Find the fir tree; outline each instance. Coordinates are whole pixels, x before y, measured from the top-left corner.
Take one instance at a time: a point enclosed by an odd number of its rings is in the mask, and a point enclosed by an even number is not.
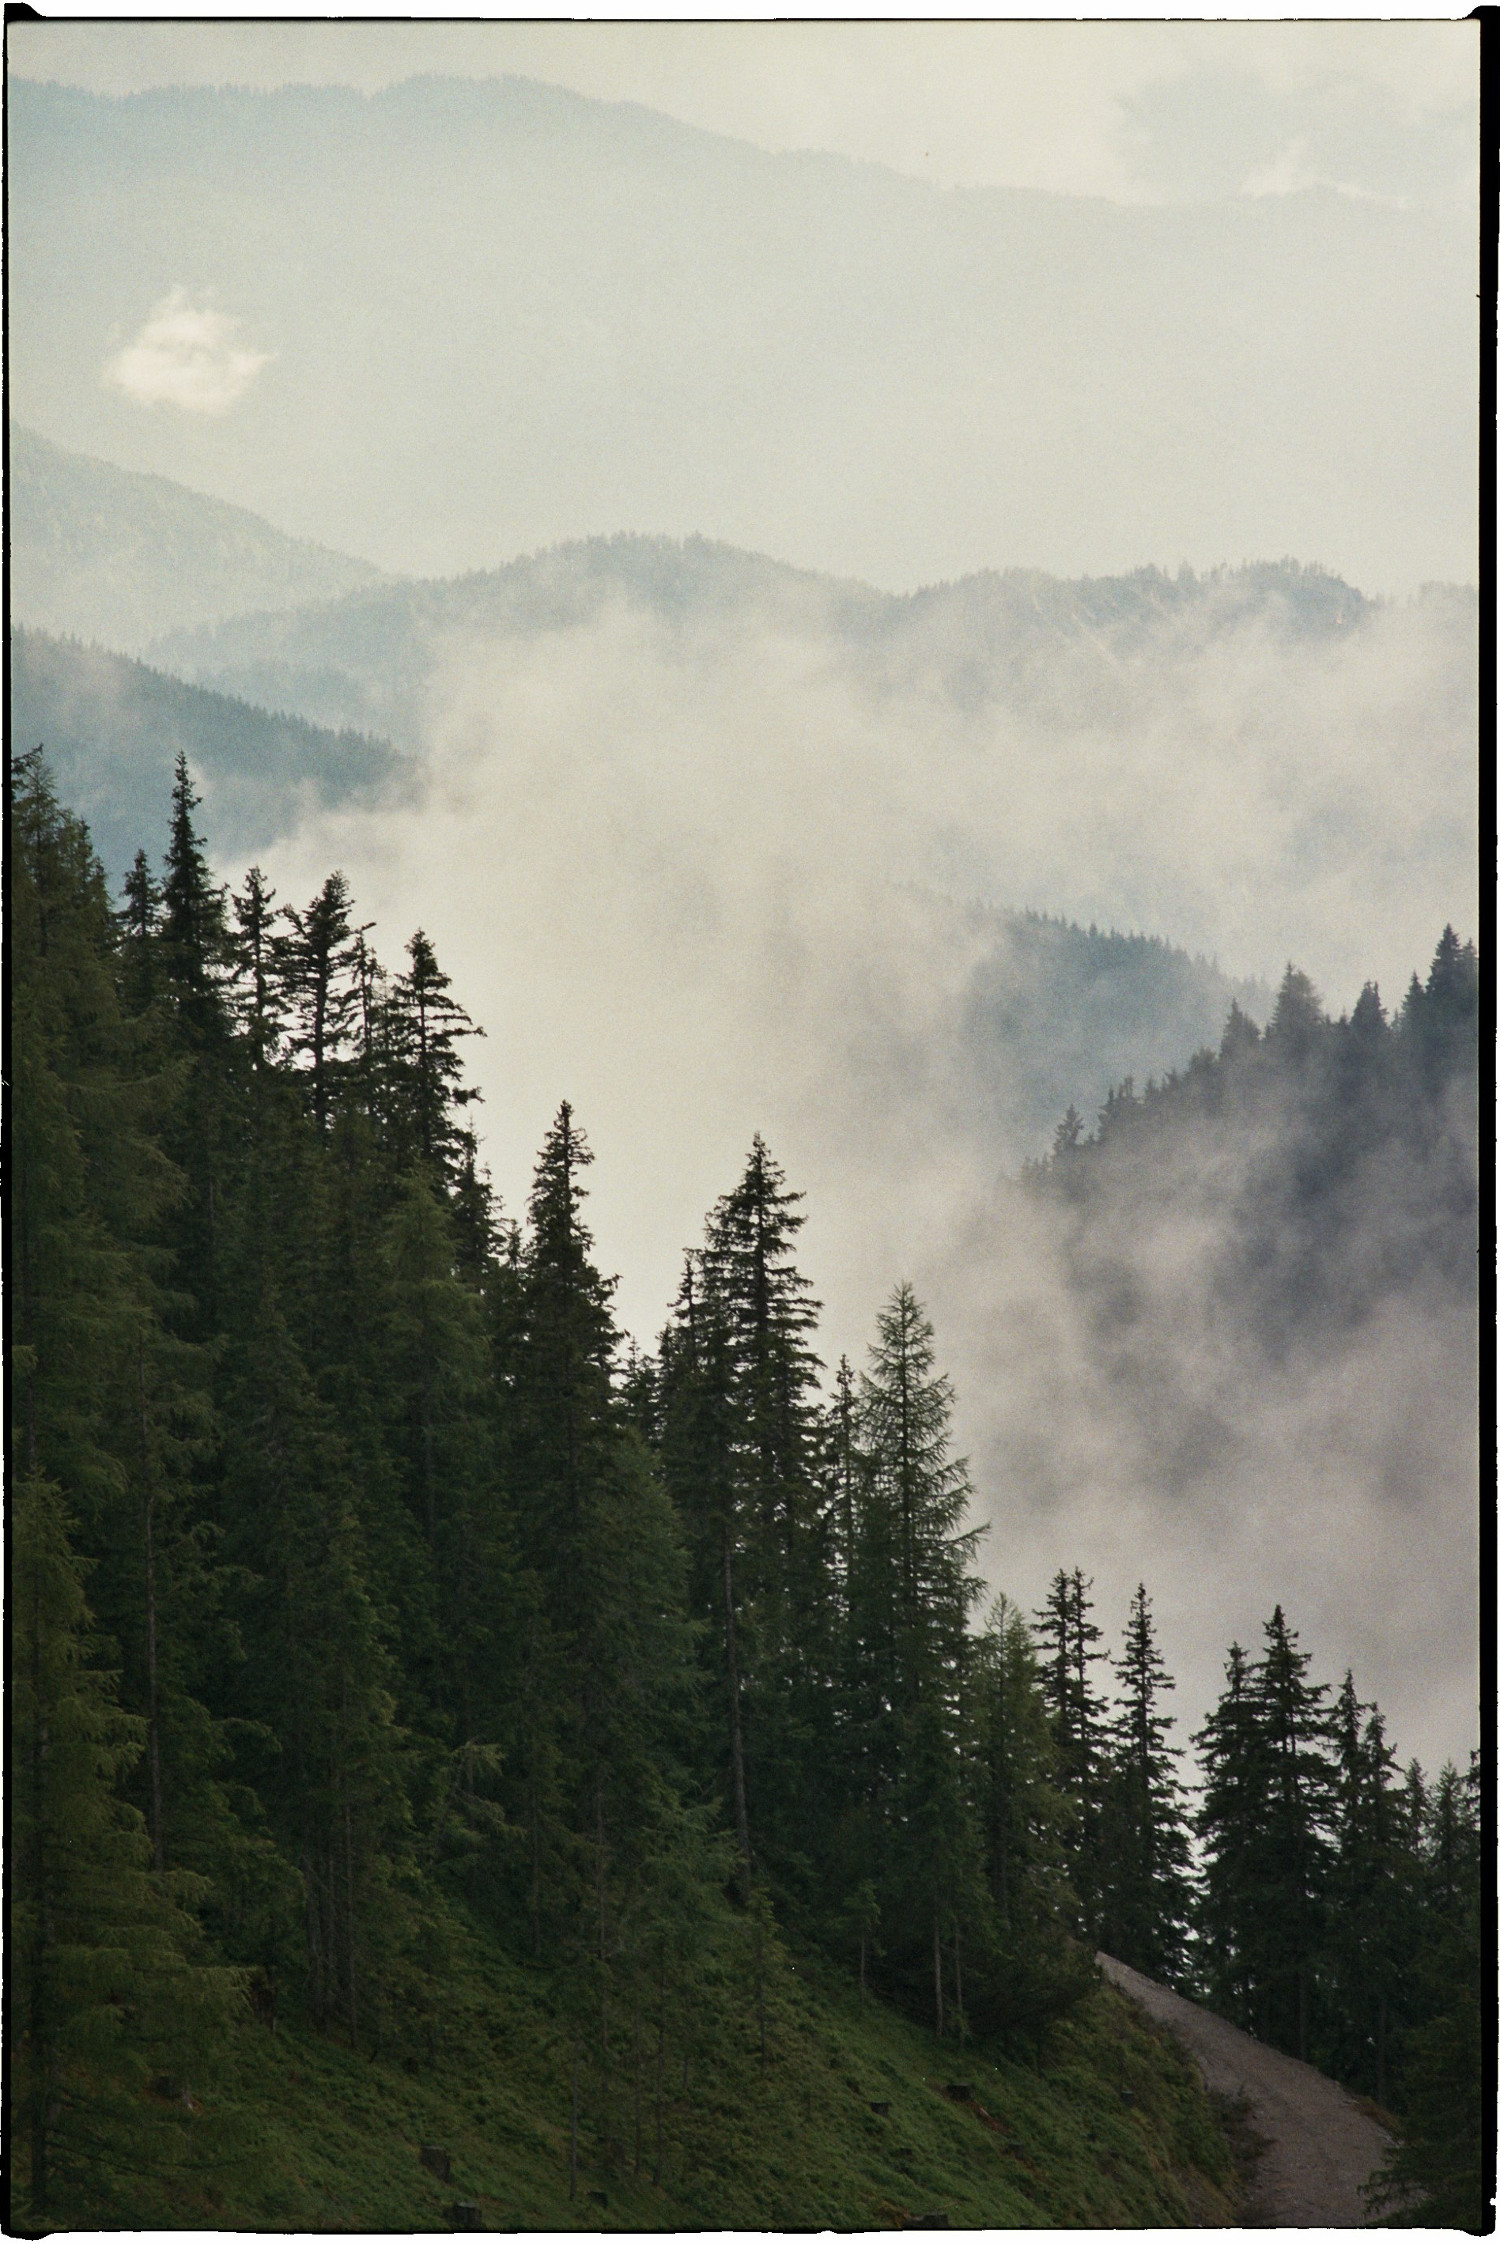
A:
[[[1056,1784],[1072,1810],[1068,1849],[1068,1873],[1087,1937],[1097,1945],[1102,1925],[1102,1839],[1103,1805],[1108,1783],[1108,1739],[1104,1696],[1093,1686],[1092,1670],[1103,1661],[1100,1630],[1092,1617],[1091,1584],[1077,1568],[1071,1574],[1060,1569],[1051,1583],[1046,1603],[1037,1615],[1041,1684],[1056,1740]]]
[[[320,1136],[327,1132],[340,1063],[357,1011],[359,992],[355,972],[359,938],[367,930],[351,924],[351,897],[343,874],[334,872],[303,911],[286,910],[291,930],[282,953],[284,984],[291,1011],[289,1050],[304,1062],[312,1116]]]
[[[1071,1915],[1074,1903],[1066,1882],[1064,1841],[1071,1814],[1054,1780],[1056,1752],[1032,1636],[1021,1613],[1002,1596],[997,1599],[982,1640],[977,1725],[981,1770],[982,1830],[985,1866],[1002,1935],[1017,1935]]]
[[[182,2115],[146,2103],[141,2090],[159,2074],[204,2081],[238,1997],[235,1975],[208,1963],[187,1905],[202,1894],[196,1881],[152,1875],[152,1849],[138,1813],[121,1803],[116,1783],[142,1750],[144,1725],[116,1705],[107,1677],[89,1662],[90,1619],[61,1495],[33,1472],[17,1481],[13,1514],[11,1764],[14,1809],[10,1933],[13,2110],[19,2123],[11,2146],[24,2225],[38,2228],[126,2225],[131,2219],[131,2175],[170,2168],[183,2157]]]
[[[463,1061],[458,1046],[462,1039],[480,1034],[451,993],[451,978],[439,967],[430,939],[419,928],[407,944],[409,968],[395,979],[383,1007],[384,1044],[392,1129],[407,1158],[418,1158],[455,1184],[461,1172],[466,1142],[456,1117],[478,1094],[462,1084]]]
[[[1102,1914],[1103,1944],[1124,1961],[1151,1977],[1173,1981],[1182,1974],[1186,1955],[1190,1899],[1188,1846],[1175,1751],[1167,1742],[1173,1719],[1162,1710],[1165,1695],[1173,1686],[1158,1647],[1150,1604],[1142,1583],[1132,1599],[1122,1650],[1115,1664],[1118,1700],[1112,1735],[1107,1799],[1103,1820],[1106,1850]]]
[[[1205,1851],[1200,1903],[1197,1974],[1210,2005],[1241,2024],[1251,2020],[1256,1967],[1256,1889],[1260,1814],[1266,1783],[1262,1737],[1253,1696],[1249,1661],[1241,1645],[1232,1643],[1226,1659],[1225,1689],[1194,1742],[1202,1761],[1203,1785],[1196,1826]]]
[[[885,1921],[930,1929],[934,2025],[941,2036],[946,2022],[944,1945],[954,1949],[954,2009],[962,2021],[961,1959],[964,1925],[975,1913],[979,1841],[963,1771],[967,1745],[968,1616],[981,1585],[970,1569],[980,1530],[962,1525],[971,1494],[966,1462],[951,1455],[952,1385],[936,1372],[932,1328],[910,1286],[902,1284],[881,1315],[859,1391],[858,1434],[869,1471],[862,1509],[865,1541],[851,1604],[864,1637],[873,1725],[868,1758],[884,1811]]]

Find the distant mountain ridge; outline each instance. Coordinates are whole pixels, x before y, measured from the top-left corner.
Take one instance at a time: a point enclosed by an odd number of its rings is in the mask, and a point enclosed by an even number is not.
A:
[[[138,473],[59,447],[28,428],[11,424],[9,488],[12,611],[19,622],[137,654],[164,631],[187,628],[250,610],[291,607],[336,597],[380,580],[374,565],[285,534],[250,511],[207,496],[163,476]]]
[[[438,575],[612,528],[694,532],[903,587],[1013,559],[1071,576],[1100,563],[1318,551],[1372,584],[1395,556],[1404,581],[1457,573],[1472,550],[1475,304],[1471,227],[1462,215],[1360,201],[1325,189],[1174,207],[931,183],[825,153],[772,153],[650,112],[527,81],[425,78],[367,95],[346,87],[160,89],[118,100],[15,78],[8,87],[10,378],[16,415],[77,449],[188,479],[402,573]],[[211,299],[268,361],[233,412],[195,418],[141,405],[99,381],[103,361],[178,283]],[[1371,479],[1380,459],[1402,461],[1402,475]]]
[[[142,846],[155,861],[163,847],[175,758],[184,753],[204,796],[204,817],[215,850],[227,855],[263,849],[293,829],[304,812],[352,800],[372,801],[401,782],[404,768],[388,743],[349,731],[335,732],[207,691],[103,649],[13,626],[11,636],[10,720],[12,741],[20,752],[42,745],[58,786],[89,825],[94,845],[116,880]]]
[[[1099,652],[1106,666],[1163,630],[1223,630],[1250,620],[1302,640],[1337,636],[1357,627],[1376,605],[1329,572],[1290,561],[1176,576],[1148,567],[1121,577],[1066,581],[1031,570],[992,571],[903,595],[812,572],[711,540],[619,535],[565,544],[490,570],[448,579],[389,579],[312,608],[239,616],[158,639],[152,657],[201,684],[331,724],[378,728],[411,749],[419,743],[427,683],[444,647],[469,638],[492,644],[595,626],[612,606],[634,607],[672,635],[695,641],[746,629],[811,635],[858,662],[863,676],[894,686],[925,675],[959,703],[1043,697],[1055,689],[1049,666],[1059,646]]]

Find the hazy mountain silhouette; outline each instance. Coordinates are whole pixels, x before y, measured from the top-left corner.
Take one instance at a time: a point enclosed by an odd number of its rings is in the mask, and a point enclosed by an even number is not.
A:
[[[1462,214],[1347,197],[1327,189],[1157,208],[1017,190],[948,190],[829,154],[769,153],[628,104],[604,103],[531,81],[421,78],[370,95],[338,87],[164,89],[117,99],[12,79],[9,101],[11,381],[16,412],[60,441],[213,489],[306,533],[406,572],[445,573],[609,529],[696,532],[900,587],[1008,560],[1079,570],[1290,551],[1323,555],[1372,584],[1461,574],[1472,549],[1475,311],[1471,222]],[[195,417],[100,384],[101,368],[175,286],[235,319],[267,364],[232,411]]]
[[[1095,682],[1171,633],[1212,634],[1254,622],[1299,640],[1334,639],[1360,624],[1372,604],[1328,572],[1288,562],[1174,577],[1150,567],[1121,577],[1065,581],[1034,571],[988,572],[904,596],[798,569],[703,538],[669,539],[622,535],[558,547],[496,569],[451,579],[390,579],[313,608],[230,617],[217,624],[162,635],[154,657],[198,682],[329,723],[377,727],[411,748],[419,742],[430,675],[457,644],[497,645],[592,627],[621,606],[643,612],[671,638],[704,647],[719,633],[791,633],[826,642],[832,654],[855,661],[865,682],[889,687],[926,684],[963,707],[996,701],[1032,707],[1057,701],[1059,651],[1084,659]]]
[[[138,474],[64,449],[13,423],[10,433],[11,608],[19,621],[135,653],[160,633],[252,609],[283,607],[332,597],[379,579],[373,565],[284,534],[257,516],[157,475]]]
[[[86,820],[108,870],[118,878],[141,845],[155,858],[162,848],[176,755],[184,752],[204,795],[204,814],[216,849],[226,854],[262,849],[293,829],[306,810],[355,799],[371,800],[400,779],[402,766],[387,743],[346,731],[337,733],[197,688],[118,654],[13,626],[10,689],[11,738],[21,751],[42,744],[60,789]]]

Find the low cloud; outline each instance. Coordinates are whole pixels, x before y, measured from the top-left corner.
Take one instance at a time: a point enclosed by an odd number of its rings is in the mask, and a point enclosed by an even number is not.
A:
[[[145,408],[165,403],[186,412],[213,417],[223,416],[244,396],[273,354],[252,348],[241,339],[242,321],[205,305],[195,305],[184,287],[176,286],[153,309],[137,336],[105,364],[102,380]]]
[[[849,652],[809,626],[671,629],[623,601],[583,625],[516,635],[452,632],[434,649],[421,723],[429,784],[420,808],[328,812],[268,855],[280,894],[298,904],[340,863],[387,957],[422,923],[488,1041],[474,1052],[488,1159],[510,1210],[524,1206],[532,1156],[559,1098],[571,1098],[596,1147],[590,1214],[626,1327],[651,1342],[710,1201],[732,1185],[757,1127],[808,1200],[800,1258],[825,1305],[821,1352],[859,1358],[891,1283],[909,1276],[932,1309],[990,1534],[983,1561],[995,1584],[1031,1606],[1059,1564],[1089,1572],[1111,1636],[1140,1577],[1156,1597],[1186,1730],[1212,1701],[1230,1634],[1251,1643],[1279,1598],[1319,1666],[1381,1698],[1402,1748],[1432,1762],[1467,1746],[1474,1699],[1472,1310],[1403,1295],[1311,1357],[1278,1363],[1214,1307],[1224,1234],[1217,1173],[1160,1179],[1162,1210],[1093,1244],[1142,1309],[1125,1338],[1101,1328],[1063,1219],[1006,1179],[1039,1144],[1017,1132],[1003,1079],[982,1097],[963,1062],[975,967],[994,953],[994,929],[943,900],[967,892],[1155,929],[1274,981],[1288,955],[1311,966],[1332,1006],[1349,1005],[1372,970],[1395,1003],[1447,917],[1472,926],[1470,609],[1438,595],[1324,636],[1194,607],[1145,636],[1047,641],[1028,670],[954,694],[968,639]],[[1231,1184],[1257,1151],[1236,1141],[1221,1150]],[[1390,1179],[1370,1185],[1383,1222],[1400,1216]],[[1062,1020],[1035,1033],[1049,1049],[1074,1031]]]

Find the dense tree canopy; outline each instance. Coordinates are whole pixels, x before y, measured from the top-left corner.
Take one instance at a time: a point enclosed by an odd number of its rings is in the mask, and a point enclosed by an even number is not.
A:
[[[1478,2181],[1461,2087],[1477,2033],[1477,1795],[1467,1779],[1398,1774],[1380,1716],[1347,1683],[1332,1706],[1279,1607],[1258,1660],[1232,1649],[1224,1695],[1204,1726],[1195,1876],[1164,1661],[1144,1585],[1132,1601],[1111,1673],[1084,1573],[1060,1566],[1034,1632],[1003,1597],[976,1626],[978,1534],[931,1321],[908,1283],[890,1292],[862,1370],[841,1361],[825,1394],[798,1196],[759,1136],[707,1219],[654,1354],[624,1344],[585,1218],[591,1148],[566,1101],[543,1139],[524,1222],[504,1217],[479,1166],[461,1047],[474,1030],[421,931],[387,975],[336,871],[304,908],[282,907],[257,869],[232,898],[214,880],[181,764],[161,874],[139,856],[116,912],[88,839],[32,754],[12,767],[12,2069],[21,2205],[30,2226],[129,2223],[131,2159],[182,2156],[183,2114],[143,2083],[206,2076],[229,2018],[250,2006],[419,2066],[449,2031],[447,1961],[476,1922],[543,1979],[571,2056],[572,2122],[608,2154],[654,2092],[659,2160],[664,2062],[739,2033],[770,2063],[786,1943],[812,1943],[943,2036],[1034,2048],[1089,1984],[1097,1942],[1414,2113],[1398,2184],[1467,2206]],[[1264,1039],[1231,1022],[1212,1095],[1235,1096],[1235,1069],[1376,1071],[1426,1109],[1470,1049],[1473,957],[1448,937],[1393,1027],[1368,1004],[1335,1037],[1292,976]],[[1093,1141],[1066,1127],[1049,1176],[1068,1192],[1116,1131],[1150,1125],[1118,1103]]]

